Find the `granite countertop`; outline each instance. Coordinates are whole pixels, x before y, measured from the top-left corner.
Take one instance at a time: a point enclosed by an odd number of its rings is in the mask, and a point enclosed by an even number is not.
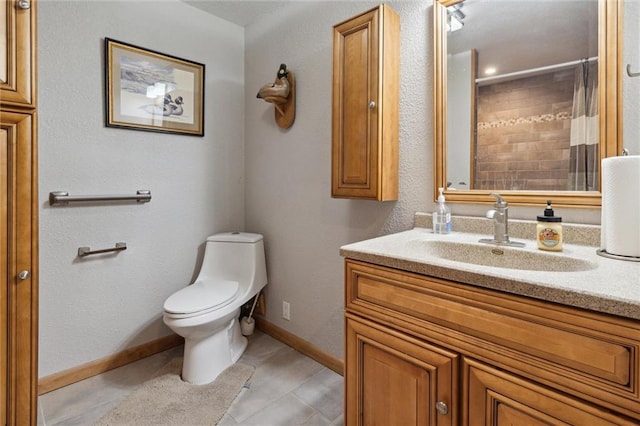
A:
[[[511,237],[526,244],[524,248],[497,247],[493,245],[476,243],[481,238],[492,237],[486,233],[476,233],[473,224],[477,218],[456,218],[453,228],[471,232],[456,231],[446,235],[433,234],[430,228],[417,226],[411,230],[346,245],[340,248],[340,254],[344,257],[430,276],[497,290],[604,313],[640,320],[640,263],[602,257],[596,254],[597,245],[584,245],[599,240],[599,227],[586,225],[569,226],[564,228],[565,241],[576,241],[581,243],[563,243],[563,252],[538,251],[536,240]],[[455,256],[445,259],[432,248],[452,245],[466,245],[471,260],[477,254],[485,256],[494,248],[503,249],[506,258],[514,251],[521,251],[516,256],[530,256],[534,262],[525,262],[526,268],[538,266],[539,270],[517,269],[469,263],[464,256],[463,261],[452,260]],[[527,223],[521,220],[523,229],[535,228],[535,222]],[[573,271],[565,272],[563,264],[576,265]],[[416,226],[426,224],[416,215]],[[575,236],[566,238],[568,233]],[[593,237],[597,230],[598,238]]]

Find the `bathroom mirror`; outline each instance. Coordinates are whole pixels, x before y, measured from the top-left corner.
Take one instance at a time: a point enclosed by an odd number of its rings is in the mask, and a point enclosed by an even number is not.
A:
[[[526,2],[515,0],[434,0],[434,65],[435,199],[439,187],[445,187],[447,202],[470,203],[493,203],[490,193],[499,192],[509,203],[517,205],[543,205],[551,198],[556,206],[600,207],[599,175],[600,159],[621,154],[620,64],[619,47],[621,36],[622,0],[581,0]],[[489,65],[496,68],[494,76],[484,75]]]

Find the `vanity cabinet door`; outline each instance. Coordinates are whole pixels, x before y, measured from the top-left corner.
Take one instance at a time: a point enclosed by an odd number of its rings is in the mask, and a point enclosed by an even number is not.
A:
[[[463,359],[463,424],[470,426],[502,426],[515,425],[522,426],[577,425],[601,426],[606,425],[638,425],[636,423],[614,415],[608,410],[591,405],[517,377],[470,359]]]
[[[388,6],[382,5],[370,11],[335,26],[333,38],[333,90],[332,113],[332,196],[338,198],[368,199],[381,201],[396,200],[398,196],[398,128],[399,92],[399,15]]]
[[[4,106],[16,106],[35,107],[35,77],[34,73],[35,63],[35,0],[0,0],[0,103]]]
[[[452,426],[458,424],[457,409],[458,355],[427,343],[407,336],[375,323],[347,314],[346,323],[346,351],[345,372],[346,400],[345,425],[413,425]]]

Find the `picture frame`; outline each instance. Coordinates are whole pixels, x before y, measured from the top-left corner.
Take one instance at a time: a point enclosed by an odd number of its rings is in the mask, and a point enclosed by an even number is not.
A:
[[[200,63],[161,53],[109,38],[104,38],[105,67],[105,80],[106,126],[147,131],[198,136],[204,136],[204,91],[205,65]]]

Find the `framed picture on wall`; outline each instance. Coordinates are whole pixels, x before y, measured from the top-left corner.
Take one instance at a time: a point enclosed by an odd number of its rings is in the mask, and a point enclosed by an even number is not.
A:
[[[106,126],[160,132],[200,136],[204,136],[204,87],[205,65],[143,48],[105,37],[104,50],[105,54]]]

